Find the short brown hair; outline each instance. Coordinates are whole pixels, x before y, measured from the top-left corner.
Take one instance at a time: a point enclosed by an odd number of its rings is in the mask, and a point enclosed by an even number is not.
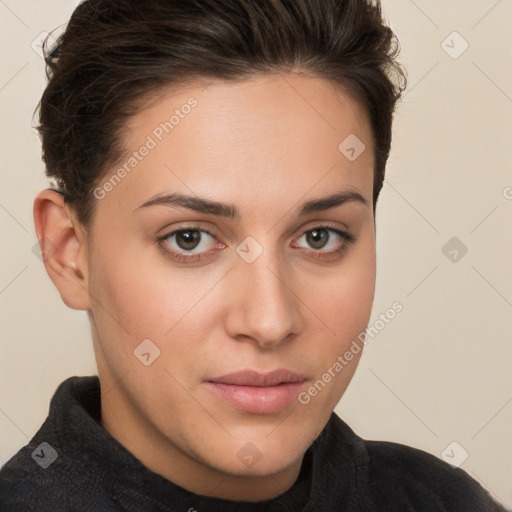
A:
[[[241,80],[257,75],[299,69],[316,77],[325,78],[352,94],[366,108],[375,142],[375,159],[373,200],[374,208],[382,186],[391,144],[392,121],[396,103],[405,88],[405,73],[396,61],[400,46],[394,34],[384,21],[379,1],[354,0],[85,0],[75,10],[64,32],[51,50],[44,44],[48,82],[39,106],[39,127],[47,176],[55,179],[57,186],[82,223],[87,226],[94,210],[93,189],[106,173],[123,155],[123,127],[128,117],[136,113],[139,100],[162,86],[185,85],[194,79],[211,78],[226,80]]]

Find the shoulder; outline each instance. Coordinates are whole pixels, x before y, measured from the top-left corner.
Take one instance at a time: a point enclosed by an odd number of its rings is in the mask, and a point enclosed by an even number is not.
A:
[[[95,475],[91,475],[84,463],[88,454],[81,454],[72,443],[67,442],[67,437],[80,426],[68,413],[77,407],[73,397],[77,386],[85,391],[85,397],[96,389],[97,379],[87,377],[70,377],[60,384],[51,401],[50,413],[31,440],[9,459],[0,469],[0,511],[18,512],[62,512],[70,510],[113,510],[104,505],[108,502],[108,496],[104,496]],[[85,416],[78,418],[83,423]]]
[[[330,453],[343,451],[347,445],[351,446],[351,451],[357,473],[356,484],[360,502],[365,504],[364,508],[374,510],[407,510],[421,512],[508,512],[490,494],[484,487],[461,468],[454,467],[443,460],[423,450],[395,442],[364,439],[360,437],[334,413],[326,432],[327,443],[331,449]]]
[[[63,474],[57,467],[51,467],[55,461],[48,465],[54,458],[56,453],[50,443],[43,444],[36,441],[37,434],[31,442],[23,447],[3,465],[0,471],[0,509],[12,511],[37,511],[43,502],[46,510],[62,511],[62,504],[65,497],[55,484]],[[37,501],[33,498],[37,496]]]
[[[364,440],[368,456],[368,482],[373,494],[379,503],[389,503],[390,510],[395,502],[397,495],[402,496],[417,510],[425,510],[481,512],[505,512],[504,508],[496,502],[485,488],[462,469],[451,465],[439,458],[423,450],[393,442]]]
[[[70,510],[81,511],[119,511],[118,507],[112,501],[98,477],[87,469],[87,453],[82,458],[72,451],[67,451],[45,422],[33,439],[0,468],[0,511],[19,512],[66,512]]]

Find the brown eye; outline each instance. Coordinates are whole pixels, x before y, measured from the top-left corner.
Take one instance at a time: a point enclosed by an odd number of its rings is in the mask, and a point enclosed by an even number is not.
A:
[[[326,253],[338,251],[347,245],[355,241],[354,237],[350,234],[333,227],[325,225],[327,226],[319,226],[304,232],[304,234],[297,240],[299,241],[304,238],[308,246],[314,250],[310,252]]]
[[[183,227],[158,238],[159,245],[167,257],[175,261],[186,263],[195,263],[206,258],[210,258],[221,249],[225,249],[226,246],[218,241],[215,235],[204,229],[197,227]],[[318,259],[338,257],[355,241],[354,236],[332,226],[324,225],[305,231],[298,240],[305,238],[308,247],[303,248],[310,256]],[[217,240],[217,249],[212,247]],[[293,247],[297,247],[297,242],[294,242]]]
[[[191,250],[196,248],[201,238],[200,232],[197,230],[193,230],[189,229],[175,232],[176,238],[176,243],[180,249],[187,250]]]
[[[185,258],[196,257],[203,255],[210,251],[215,242],[215,236],[206,230],[197,228],[183,228],[174,231],[160,238],[160,242],[167,252],[172,254],[178,259],[181,257]]]
[[[316,249],[322,249],[329,240],[330,237],[327,229],[322,228],[311,230],[307,232],[306,239],[308,243],[312,247]]]

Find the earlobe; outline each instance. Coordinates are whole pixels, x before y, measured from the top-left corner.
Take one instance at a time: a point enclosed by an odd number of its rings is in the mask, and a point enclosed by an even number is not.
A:
[[[50,278],[58,290],[61,297],[65,304],[72,309],[85,310],[90,310],[90,298],[88,292],[88,268],[86,240],[85,231],[77,219],[73,216],[73,212],[65,202],[63,195],[51,189],[40,191],[34,201],[33,210],[35,228],[46,270]]]

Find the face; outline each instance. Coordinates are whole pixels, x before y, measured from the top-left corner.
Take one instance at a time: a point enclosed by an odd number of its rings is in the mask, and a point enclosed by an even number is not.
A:
[[[102,390],[103,426],[150,468],[186,487],[205,494],[212,490],[212,475],[230,475],[231,482],[252,482],[269,476],[296,477],[304,452],[320,433],[353,376],[362,351],[354,342],[368,324],[374,294],[375,274],[375,229],[372,203],[374,148],[366,112],[359,104],[324,80],[290,73],[235,83],[219,82],[169,90],[131,119],[125,142],[129,156],[105,175],[95,192],[97,205],[87,243],[91,325]],[[224,494],[220,483],[213,494],[229,495],[227,482]],[[337,200],[318,204],[317,200],[337,195]],[[276,487],[270,494],[285,491]]]

